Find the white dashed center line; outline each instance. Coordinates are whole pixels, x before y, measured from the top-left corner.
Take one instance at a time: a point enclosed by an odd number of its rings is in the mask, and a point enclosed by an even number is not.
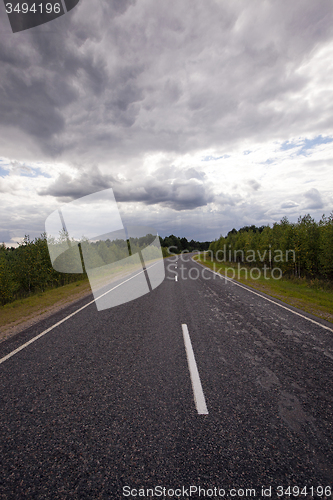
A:
[[[208,414],[208,410],[206,404],[205,398],[202,387],[198,370],[189,334],[188,328],[186,324],[182,324],[183,335],[186,353],[187,357],[191,380],[195,403],[198,414]]]

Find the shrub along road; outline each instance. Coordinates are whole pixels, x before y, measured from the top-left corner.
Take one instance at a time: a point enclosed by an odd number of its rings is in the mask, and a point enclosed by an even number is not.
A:
[[[332,402],[333,330],[331,324],[285,305],[272,298],[220,278],[183,255],[176,263],[166,258],[166,280],[150,293],[131,302],[98,313],[94,302],[69,318],[65,318],[90,302],[92,296],[74,304],[0,344],[0,359],[61,320],[66,320],[0,364],[1,390],[1,453],[0,498],[134,498],[157,486],[175,490],[185,487],[182,498],[200,498],[190,486],[223,493],[230,498],[235,489],[254,488],[250,496],[261,498],[261,488],[272,486],[272,498],[286,498],[277,487],[300,486],[306,494],[302,498],[325,498],[325,494],[316,495],[316,486],[333,486]],[[181,325],[187,325],[208,414],[198,414],[193,389],[198,390],[198,381],[192,383]]]

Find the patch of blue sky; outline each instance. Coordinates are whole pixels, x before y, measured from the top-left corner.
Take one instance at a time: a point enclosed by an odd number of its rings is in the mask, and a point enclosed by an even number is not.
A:
[[[2,166],[0,166],[0,177],[4,177],[8,175],[9,175],[9,170],[2,168]]]
[[[320,135],[315,138],[311,140],[307,139],[304,140],[303,145],[299,152],[296,154],[300,155],[301,154],[306,155],[306,151],[310,149],[312,149],[319,145],[326,144],[333,142],[333,138],[331,137],[323,137]]]
[[[270,158],[268,159],[264,162],[263,163],[263,164],[267,164],[267,165],[271,164],[275,162],[275,159]]]
[[[8,162],[5,160],[1,158],[0,159],[0,177],[4,177],[8,175],[9,173],[9,169]]]
[[[247,155],[251,153],[253,151],[249,150],[245,150],[244,152],[243,150],[243,155]]]
[[[299,147],[300,144],[299,143],[289,142],[290,141],[286,141],[281,145],[280,150],[284,151],[287,150]]]
[[[228,154],[217,157],[211,156],[207,156],[201,159],[201,161],[216,161],[220,159],[226,159],[230,157],[230,155],[226,155]]]
[[[29,167],[29,169],[22,169],[21,174],[21,176],[34,178],[42,176],[43,177],[50,178],[52,177],[48,174],[44,172],[42,172],[40,168],[35,168]]]
[[[292,142],[286,141],[281,145],[280,150],[287,150],[296,148],[300,148],[296,155],[302,155],[306,156],[308,150],[314,149],[316,146],[333,142],[333,138],[328,136],[326,138],[320,135],[312,139],[305,139],[299,142]]]

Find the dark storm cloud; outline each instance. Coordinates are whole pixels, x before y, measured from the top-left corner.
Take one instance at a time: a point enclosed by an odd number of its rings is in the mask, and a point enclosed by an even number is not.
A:
[[[126,183],[116,186],[114,190],[117,201],[140,201],[147,205],[153,205],[158,204],[178,211],[183,210],[192,210],[199,207],[205,206],[214,199],[212,187],[208,181],[204,172],[192,167],[185,169],[179,169],[173,166],[169,166],[171,167],[158,169],[148,176],[142,181],[135,179],[131,182]]]
[[[160,169],[142,179],[135,178],[128,181],[119,181],[109,175],[102,175],[96,167],[93,173],[82,172],[76,179],[66,174],[60,176],[46,189],[40,190],[39,195],[48,195],[62,199],[73,199],[81,197],[96,191],[112,187],[114,191],[115,197],[118,202],[141,202],[146,205],[153,205],[157,204],[177,210],[190,210],[209,204],[214,198],[211,185],[205,179],[205,173],[192,168],[180,171],[173,166],[168,169]]]
[[[176,179],[171,182],[166,184],[156,179],[151,179],[147,178],[140,186],[132,186],[125,183],[114,190],[115,194],[116,200],[121,202],[128,201],[142,202],[147,205],[151,205],[158,204],[162,206],[172,208],[175,210],[189,210],[206,205],[214,199],[212,192],[204,184],[200,183],[194,179],[182,180],[184,179]]]
[[[47,195],[68,201],[111,187],[117,181],[110,175],[102,175],[97,167],[94,167],[93,172],[81,172],[78,178],[72,177],[66,173],[59,175],[57,179],[46,189],[40,190],[38,194],[45,197]]]
[[[318,108],[299,98],[287,105],[291,96],[299,96],[311,80],[310,74],[298,72],[321,43],[331,40],[333,33],[333,11],[330,0],[323,0],[320,4],[302,0],[263,3],[258,0],[246,4],[239,0],[222,2],[189,0],[183,2],[90,0],[81,3],[70,13],[44,26],[13,35],[6,32],[3,18],[0,33],[1,124],[16,127],[33,137],[45,155],[61,155],[73,159],[89,152],[88,165],[93,156],[103,162],[108,155],[135,156],[151,151],[163,150],[181,152],[217,146],[223,141],[231,146],[244,138],[260,139],[307,130],[312,122],[319,129],[332,124],[332,105],[318,101],[322,114],[318,123]],[[99,148],[100,137],[104,138],[103,148]]]
[[[28,134],[36,137],[41,140],[46,139],[54,134],[61,132],[64,129],[65,121],[58,109],[56,96],[46,92],[43,82],[39,81],[33,81],[28,83],[16,75],[12,74],[9,82],[4,82],[0,89],[0,122],[4,127],[12,126],[16,126]],[[17,104],[18,98],[22,104],[20,108]]]
[[[138,91],[127,81],[129,74],[136,75],[134,68],[130,68],[123,76],[111,78],[107,68],[107,55],[99,50],[98,41],[102,35],[97,24],[104,14],[109,21],[126,10],[134,1],[115,1],[104,3],[93,28],[88,21],[77,26],[72,24],[69,15],[44,26],[42,32],[40,27],[15,35],[15,40],[5,32],[4,18],[0,27],[0,123],[5,127],[17,127],[36,140],[43,152],[52,156],[72,147],[73,143],[80,142],[85,134],[85,120],[80,121],[80,139],[75,133],[76,121],[80,119],[80,109],[84,111],[85,119],[96,107],[96,99],[103,94],[108,85],[112,87],[111,98],[103,103],[106,111],[113,105],[114,122],[121,119],[127,127],[134,121],[127,111],[130,102],[137,100]],[[108,123],[107,111],[101,115],[98,121]],[[87,18],[95,17],[87,11]],[[75,112],[73,116],[72,107],[75,103]],[[114,84],[118,78],[118,85]],[[55,26],[58,30],[52,31]]]

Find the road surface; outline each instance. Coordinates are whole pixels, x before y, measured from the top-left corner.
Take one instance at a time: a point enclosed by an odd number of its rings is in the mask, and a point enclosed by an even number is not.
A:
[[[333,326],[324,321],[280,303],[262,294],[222,279],[185,257],[165,259],[166,279],[158,288],[134,301],[98,312],[90,296],[0,344],[1,416],[1,440],[0,499],[40,499],[204,498],[263,498],[271,493],[271,498],[330,498],[333,485],[333,381]],[[50,328],[48,332],[10,357],[6,356]],[[288,486],[300,488],[298,495],[288,496]]]

